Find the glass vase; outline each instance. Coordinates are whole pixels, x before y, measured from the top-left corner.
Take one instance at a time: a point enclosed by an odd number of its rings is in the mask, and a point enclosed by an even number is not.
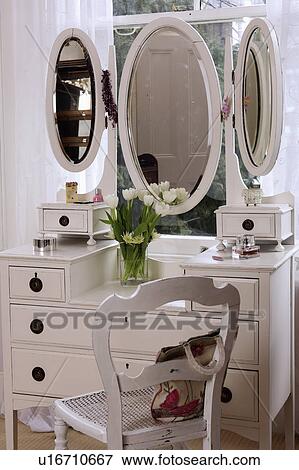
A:
[[[126,286],[133,286],[148,281],[148,258],[147,247],[145,247],[141,244],[135,245],[125,245],[121,247],[119,254],[119,273],[120,281],[121,285]]]

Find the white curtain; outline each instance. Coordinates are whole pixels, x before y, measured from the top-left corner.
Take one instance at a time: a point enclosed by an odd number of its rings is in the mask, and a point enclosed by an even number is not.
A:
[[[56,193],[68,181],[78,180],[80,192],[85,192],[96,187],[101,169],[100,157],[87,171],[80,174],[68,173],[59,166],[52,153],[46,129],[45,106],[46,80],[48,61],[52,45],[57,35],[66,28],[77,27],[87,32],[94,42],[100,57],[102,68],[108,68],[108,45],[113,44],[112,13],[112,0],[0,0],[1,47],[0,64],[2,95],[0,102],[1,111],[0,120],[0,172],[0,217],[0,249],[31,242],[32,238],[37,232],[37,214],[36,207],[42,202],[52,202],[56,200]],[[98,157],[102,153],[107,154],[107,135],[104,135]],[[43,420],[37,425],[39,429],[47,430],[47,422]],[[28,414],[26,419],[36,430],[36,422]],[[0,374],[2,369],[1,346],[0,334]]]
[[[291,191],[296,197],[296,206],[297,214],[296,221],[297,237],[298,239],[299,220],[298,216],[299,212],[299,162],[298,158],[299,154],[299,89],[298,85],[299,81],[299,2],[296,0],[267,0],[268,17],[274,26],[279,39],[284,79],[284,126],[279,156],[276,165],[269,175],[263,178],[263,188],[269,194],[275,194],[284,191]],[[296,429],[299,433],[299,347],[297,339],[299,336],[299,272],[297,272],[296,279],[296,306],[295,323],[296,351],[295,364],[296,386]]]

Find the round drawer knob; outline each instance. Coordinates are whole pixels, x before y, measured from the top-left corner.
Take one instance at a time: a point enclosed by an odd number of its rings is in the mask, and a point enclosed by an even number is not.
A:
[[[65,216],[61,216],[59,220],[60,225],[64,227],[68,226],[70,221],[69,222],[69,217],[68,217],[64,215]]]
[[[41,334],[43,332],[44,328],[43,322],[39,319],[34,319],[30,324],[30,330],[35,334]]]
[[[230,389],[226,387],[223,387],[222,390],[221,397],[221,401],[224,403],[229,403],[232,399],[232,393]]]
[[[32,375],[33,379],[39,382],[44,380],[45,376],[45,371],[40,367],[35,367],[32,371]]]
[[[30,288],[32,291],[37,293],[41,291],[43,287],[43,284],[41,280],[37,277],[37,273],[35,273],[35,277],[30,280],[29,284]]]
[[[254,227],[254,223],[251,219],[247,219],[243,221],[242,225],[243,229],[247,231],[251,231]]]

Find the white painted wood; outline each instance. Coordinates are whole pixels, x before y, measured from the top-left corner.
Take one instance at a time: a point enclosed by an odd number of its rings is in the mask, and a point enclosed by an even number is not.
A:
[[[236,204],[228,206],[221,206],[215,211],[217,216],[217,239],[222,240],[234,240],[239,234],[247,234],[254,235],[257,240],[264,241],[277,241],[278,244],[290,238],[289,243],[291,243],[294,235],[293,231],[294,225],[294,211],[292,206],[283,202],[278,203],[272,203],[260,204],[256,206],[247,206],[244,204]],[[253,224],[252,228],[248,230],[243,225],[248,218]]]
[[[61,203],[47,203],[43,204],[38,208],[40,216],[39,217],[39,230],[41,234],[52,233],[67,235],[80,235],[84,237],[88,234],[90,238],[87,244],[90,245],[97,245],[93,237],[97,235],[103,235],[109,232],[109,227],[101,221],[101,219],[106,220],[106,211],[109,210],[108,206],[104,203],[98,203],[80,204],[70,203],[68,204],[59,202]]]
[[[13,379],[13,389],[15,393],[21,393],[52,397],[60,397],[69,396],[74,393],[79,394],[83,392],[89,392],[102,388],[101,381],[93,355],[86,356],[75,354],[37,351],[13,348],[12,353]],[[33,379],[32,372],[35,367],[39,367],[43,369],[45,374],[45,378],[39,382]],[[80,378],[77,372],[80,371]]]
[[[93,330],[93,343],[96,358],[106,394],[106,398],[108,407],[107,436],[108,449],[120,449],[126,446],[122,429],[122,415],[121,392],[131,391],[176,378],[180,380],[201,380],[205,377],[207,381],[207,388],[205,398],[205,418],[208,424],[205,448],[220,448],[220,398],[223,379],[230,356],[236,332],[240,298],[237,290],[229,285],[220,289],[214,287],[211,279],[186,277],[163,279],[140,285],[135,293],[127,299],[114,294],[102,303],[97,312],[96,321],[101,327]],[[208,376],[206,368],[199,373],[192,365],[190,359],[176,360],[144,367],[139,375],[132,377],[123,373],[119,374],[113,363],[110,350],[110,338],[111,320],[102,325],[102,314],[109,316],[109,314],[125,316],[140,311],[150,311],[167,302],[179,299],[192,300],[199,300],[204,304],[210,305],[216,302],[226,304],[227,310],[223,318],[222,327],[215,351],[213,365]],[[90,435],[94,432],[91,426],[78,415],[73,411],[67,408],[67,402],[55,401],[56,415],[72,426],[75,422],[75,428]],[[157,441],[165,442],[164,429],[160,427],[155,430],[151,428],[132,431],[132,440],[136,434],[146,447],[150,447],[151,441],[155,446]],[[192,420],[188,422],[167,424],[167,428],[171,429],[177,426],[184,430],[184,437],[192,434]],[[172,431],[167,431],[167,442],[178,441],[179,435]],[[99,431],[104,427],[99,424]],[[199,417],[198,423],[203,419]]]
[[[68,347],[92,349],[91,332],[93,311],[87,312],[77,309],[65,309],[49,307],[22,305],[11,305],[11,340],[15,343],[24,343],[42,345],[57,345],[65,348]],[[35,333],[31,329],[32,323],[36,319],[43,323],[43,331]]]
[[[209,140],[211,145],[208,162],[205,171],[198,187],[191,196],[183,203],[176,206],[171,206],[171,214],[176,214],[186,212],[190,210],[201,201],[207,192],[213,180],[218,164],[220,154],[222,134],[222,129],[220,112],[221,106],[221,99],[219,82],[214,63],[206,44],[197,31],[185,22],[175,18],[167,17],[162,17],[145,26],[135,39],[127,55],[125,63],[123,68],[119,94],[119,129],[122,148],[128,170],[135,187],[139,189],[145,188],[151,190],[145,178],[137,161],[137,156],[130,140],[130,133],[128,119],[128,113],[130,80],[132,76],[135,62],[141,49],[154,32],[164,27],[172,28],[189,41],[193,52],[196,58],[201,62],[206,79],[207,95],[207,99],[209,103]]]
[[[278,41],[274,28],[268,20],[257,18],[249,23],[242,36],[235,73],[235,105],[236,127],[241,154],[244,164],[250,174],[257,176],[268,174],[275,164],[278,154],[280,146],[282,129],[283,113],[283,96],[282,73],[280,58]],[[258,28],[261,30],[269,52],[269,56],[271,83],[271,112],[269,113],[270,121],[270,133],[269,144],[266,157],[260,166],[256,166],[252,161],[247,148],[245,139],[246,139],[244,127],[243,104],[244,70],[247,54],[249,41],[253,33]],[[262,111],[267,113],[268,109]]]
[[[240,314],[244,313],[247,315],[258,315],[258,279],[244,279],[240,278],[238,279],[234,278],[214,277],[213,280],[216,287],[220,287],[225,285],[229,283],[230,284],[237,288],[240,295]],[[217,305],[212,307],[207,307],[199,304],[195,302],[196,303],[192,303],[192,309],[195,310],[205,312],[221,312],[221,306]]]
[[[71,211],[47,210],[43,210],[44,220],[44,224],[43,222],[44,231],[55,232],[87,232],[87,211],[80,210],[76,211]],[[61,217],[67,217],[69,221],[67,226],[63,226],[61,222]]]
[[[234,214],[227,214],[223,219],[223,237],[234,237],[238,234],[244,233],[245,234],[250,234],[253,232],[248,230],[244,229],[243,224],[247,217],[254,222],[254,235],[258,238],[275,238],[275,227],[274,214],[266,214],[264,215],[251,213],[253,214],[240,214],[242,215]]]
[[[200,334],[204,334],[219,327],[222,319],[218,318],[184,315],[169,315],[169,311],[161,314],[137,314],[135,318],[131,317],[130,324],[123,319],[123,324],[128,326],[125,330],[119,329],[113,330],[111,334],[111,350],[116,353],[135,354],[142,351],[142,355],[154,358],[157,352],[164,346],[166,346],[165,331],[167,328],[167,337],[168,345],[174,345]],[[231,357],[232,363],[253,364],[258,364],[258,322],[240,321],[238,335]],[[138,329],[138,335],[136,335],[136,329]],[[147,340],[150,334],[150,341]],[[233,285],[237,288],[235,282]]]
[[[253,421],[258,421],[258,399],[259,395],[258,390],[258,371],[239,370],[229,369],[224,384],[224,386],[230,389],[232,393],[232,400],[228,403],[222,403],[222,416],[225,418],[229,418]]]
[[[292,343],[292,308],[285,309],[286,304],[291,306],[291,295],[292,297],[291,283],[292,279],[291,274],[291,259],[281,267],[280,272],[276,271],[271,277],[270,290],[270,296],[272,304],[271,312],[270,335],[274,344],[280,343],[280,347],[272,347],[270,350],[270,370],[277,368],[280,374],[270,374],[270,406],[269,410],[272,416],[276,416],[288,398],[292,391],[292,357],[291,353]],[[281,279],[285,279],[283,289],[281,287]]]
[[[191,10],[180,12],[174,12],[172,11],[164,13],[156,13],[132,15],[120,16],[113,16],[113,23],[115,28],[124,27],[128,28],[149,23],[149,22],[161,17],[167,17],[178,18],[187,22],[207,22],[224,21],[224,22],[233,20],[242,19],[245,17],[265,17],[267,13],[265,5],[256,5],[254,6],[234,7],[217,9]]]
[[[2,322],[5,377],[4,383],[6,418],[7,448],[16,448],[15,410],[30,406],[46,406],[56,397],[95,390],[96,386],[93,381],[97,373],[95,360],[91,355],[90,344],[85,343],[83,330],[79,329],[75,340],[67,333],[64,341],[60,332],[48,342],[30,341],[27,335],[29,326],[15,330],[18,320],[23,326],[23,315],[27,317],[29,309],[54,310],[94,310],[101,301],[114,291],[127,298],[134,292],[133,288],[120,288],[116,281],[109,282],[116,272],[112,266],[117,244],[112,241],[101,241],[94,247],[87,247],[83,240],[59,239],[56,252],[41,254],[33,253],[31,245],[11,249],[0,254],[1,318]],[[202,241],[188,236],[185,240],[164,238],[158,240],[156,253],[166,252],[161,262],[171,259],[176,273],[177,265],[172,254],[188,256],[180,259],[186,274],[215,278],[216,285],[220,278],[233,283],[238,281],[244,310],[239,322],[239,334],[230,363],[230,369],[235,369],[240,375],[244,388],[250,397],[246,402],[247,407],[243,408],[245,401],[240,393],[233,394],[235,403],[232,411],[236,416],[222,419],[223,426],[250,438],[258,440],[261,448],[271,448],[272,421],[275,417],[270,412],[270,397],[276,408],[284,405],[288,429],[287,436],[287,446],[291,449],[293,440],[293,397],[292,392],[284,404],[287,369],[284,381],[271,391],[270,380],[279,383],[283,367],[277,368],[270,360],[270,355],[275,353],[282,347],[276,336],[282,325],[286,326],[283,320],[293,306],[294,280],[290,270],[284,271],[283,266],[296,255],[297,247],[285,245],[285,252],[274,252],[272,246],[263,246],[260,258],[244,261],[231,259],[229,251],[225,251],[221,262],[212,259],[216,252],[214,247],[192,259],[189,254],[196,254]],[[126,372],[131,376],[139,375],[144,367],[153,363],[155,351],[152,343],[167,345],[172,344],[171,331],[165,330],[161,336],[159,330],[144,333],[136,331],[135,340],[129,331],[117,332],[115,339],[111,341],[112,351],[118,373]],[[9,298],[9,266],[32,269],[62,269],[65,273],[65,302],[22,298],[15,300]],[[40,383],[29,384],[31,371],[26,356],[31,366],[40,358],[44,360],[49,375],[53,363],[54,381],[46,393],[39,391]],[[186,308],[192,307],[190,303],[164,307],[176,326],[180,316],[186,317]],[[253,397],[250,382],[255,373],[258,378],[258,421],[251,421]],[[199,311],[193,311],[194,317],[211,321],[211,330],[220,320],[218,312],[207,312],[208,308],[204,307]],[[19,379],[19,388],[23,390],[26,384],[26,392],[14,394],[12,388],[12,377],[24,373],[24,367],[27,371],[26,377]],[[272,315],[272,310],[277,294],[283,291],[292,291],[288,303],[285,294],[277,305],[277,313]],[[16,372],[11,362],[11,347],[21,360]],[[125,444],[128,448],[144,447],[144,441],[134,442],[126,437]],[[251,305],[254,296],[257,315],[246,315],[246,305]],[[12,342],[10,312],[14,312],[13,332],[17,331],[18,339]],[[273,295],[270,287],[274,273],[277,278],[274,285],[280,286]],[[188,436],[196,437],[200,434],[193,430]],[[252,298],[252,283],[256,283],[255,292]],[[181,435],[175,434],[176,443],[182,439]],[[287,363],[287,349],[282,350]],[[173,333],[180,336],[179,327]],[[245,383],[248,371],[250,380]],[[85,378],[78,383],[79,375]],[[123,339],[129,333],[129,341]],[[242,289],[242,284],[250,286]],[[60,372],[59,366],[65,362]],[[293,333],[289,332],[293,342]],[[291,375],[295,367],[291,366]],[[160,441],[155,434],[156,442]],[[186,427],[180,433],[186,432]]]
[[[37,300],[39,299],[57,301],[65,301],[64,269],[56,269],[42,268],[36,269],[27,267],[13,266],[9,268],[10,292],[10,297],[16,299],[24,298]],[[38,292],[34,291],[30,286],[30,282],[35,278],[40,280],[42,284],[42,289]]]
[[[234,70],[232,44],[232,34],[228,34],[225,40],[224,78],[224,99],[227,99],[231,106],[231,111],[229,117],[224,121],[225,131],[225,152],[226,160],[225,158],[226,170],[226,201],[227,205],[243,203],[242,192],[246,187],[240,172],[239,162],[238,157],[235,152],[235,130],[233,124],[233,118],[235,106],[234,97],[234,86],[232,78],[233,70]],[[219,224],[218,219],[219,215],[216,213],[217,225]]]
[[[68,427],[60,418],[56,417],[55,418],[55,427],[54,429],[56,438],[55,439],[55,450],[64,450],[68,449],[67,444],[67,435]]]
[[[117,126],[113,127],[112,123],[109,120],[108,125],[108,153],[105,159],[104,166],[104,172],[101,181],[101,186],[103,195],[106,196],[110,194],[116,194],[117,190]],[[108,68],[110,72],[110,75],[112,91],[115,103],[117,104],[117,78],[116,61],[115,46],[111,45],[109,46],[108,61]]]
[[[68,171],[75,172],[79,172],[84,170],[89,167],[97,155],[105,125],[105,118],[104,105],[101,98],[102,94],[101,77],[102,69],[99,57],[94,44],[88,35],[82,30],[75,28],[70,28],[61,32],[57,37],[53,44],[49,60],[47,80],[46,105],[46,113],[48,133],[54,155],[60,165]],[[87,50],[90,57],[94,73],[95,91],[95,101],[96,103],[95,110],[94,131],[88,154],[82,162],[75,164],[66,157],[61,147],[56,129],[55,118],[53,111],[53,96],[56,86],[56,72],[55,74],[57,60],[62,46],[66,40],[73,37],[77,38],[83,43]]]

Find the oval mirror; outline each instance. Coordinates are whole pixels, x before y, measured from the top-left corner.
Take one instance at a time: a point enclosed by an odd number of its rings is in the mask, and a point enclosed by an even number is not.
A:
[[[126,59],[121,78],[119,97],[119,126],[122,148],[128,170],[136,188],[150,190],[149,184],[169,181],[171,187],[183,187],[192,195],[187,201],[171,208],[172,213],[182,213],[192,209],[206,194],[213,180],[218,165],[221,143],[221,96],[218,78],[213,60],[205,43],[197,31],[184,21],[171,18],[159,18],[143,28],[132,45]]]
[[[235,100],[236,127],[241,155],[245,166],[250,173],[255,176],[265,175],[273,168],[279,151],[282,128],[283,111],[282,84],[282,75],[277,38],[272,25],[268,21],[261,19],[254,19],[248,25],[242,37],[235,76]]]
[[[48,70],[46,105],[48,131],[54,155],[62,167],[69,171],[78,172],[87,169],[96,157],[104,128],[104,106],[101,95],[101,75],[102,71],[100,61],[94,45],[89,36],[79,29],[69,29],[62,32],[57,38],[52,48]]]

